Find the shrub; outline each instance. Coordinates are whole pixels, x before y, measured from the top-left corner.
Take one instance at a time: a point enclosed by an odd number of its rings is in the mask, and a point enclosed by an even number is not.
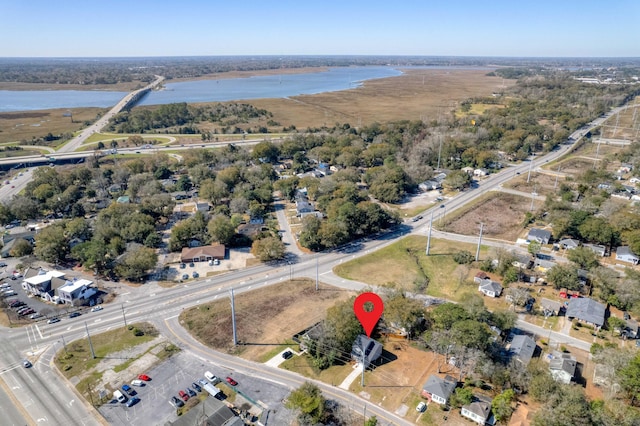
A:
[[[472,263],[475,259],[474,255],[468,251],[464,250],[458,252],[453,255],[453,259],[456,263],[461,264],[468,264]]]

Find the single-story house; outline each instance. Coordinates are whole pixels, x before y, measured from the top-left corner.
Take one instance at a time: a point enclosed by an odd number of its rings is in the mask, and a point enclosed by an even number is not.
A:
[[[578,240],[570,238],[566,238],[568,239],[563,239],[559,241],[558,240],[558,244],[562,249],[569,250],[574,249],[580,246],[581,242]]]
[[[619,246],[616,250],[616,260],[637,265],[640,260],[640,258],[632,252],[629,246]]]
[[[240,224],[237,229],[237,233],[245,236],[249,238],[253,238],[259,235],[266,228],[261,224],[254,224],[250,223],[248,224]]]
[[[418,189],[421,191],[425,192],[427,191],[434,190],[442,188],[442,186],[441,182],[434,180],[426,180],[418,185]]]
[[[428,399],[428,400],[442,405],[446,405],[450,397],[457,385],[457,379],[447,375],[443,379],[435,375],[431,375],[423,387],[421,394],[422,397]]]
[[[373,339],[370,338],[365,335],[360,334],[356,338],[352,346],[351,357],[356,362],[361,364],[363,360],[363,350],[364,352],[364,356],[365,368],[367,368],[370,364],[378,359],[382,354],[382,344]]]
[[[488,281],[490,282],[479,285],[478,290],[487,296],[496,298],[500,296],[502,292],[503,288],[500,284],[494,281]]]
[[[524,365],[528,365],[535,352],[536,346],[535,341],[530,337],[526,335],[515,335],[510,345],[509,350],[509,356],[514,359],[520,362]]]
[[[83,304],[97,293],[97,289],[93,287],[93,282],[85,279],[75,279],[72,281],[66,281],[64,285],[57,288],[59,300],[72,306],[79,304]]]
[[[466,166],[468,167],[462,167],[461,171],[469,175],[473,175],[474,171],[475,170],[471,167]]]
[[[531,256],[527,254],[520,253],[516,253],[515,255],[514,253],[514,260],[512,263],[513,266],[519,268],[524,269],[528,269],[531,267],[532,261]]]
[[[538,258],[534,258],[534,269],[541,272],[545,273],[546,272],[555,266],[556,266],[556,263],[552,261]]]
[[[489,174],[489,170],[485,168],[478,168],[473,171],[473,175],[475,176],[482,177],[486,176]]]
[[[536,241],[541,244],[548,244],[552,236],[551,231],[536,228],[532,228],[529,232],[527,236],[527,240],[532,241]]]
[[[181,254],[181,263],[204,262],[215,259],[222,260],[225,258],[226,248],[222,243],[213,245],[189,248],[183,248]]]
[[[604,245],[588,244],[584,244],[583,246],[590,249],[595,253],[603,258],[606,254],[606,248]]]
[[[570,320],[574,318],[581,321],[601,327],[604,323],[605,319],[606,306],[589,298],[570,298],[566,314],[566,315]]]
[[[550,299],[542,298],[540,303],[542,312],[545,316],[558,315],[561,309],[562,305],[560,302],[551,300]]]
[[[569,384],[573,378],[574,378],[577,366],[577,362],[573,356],[567,353],[563,353],[558,351],[553,351],[550,356],[549,367],[550,372],[553,378],[557,381],[565,384]]]
[[[27,231],[25,232],[16,233],[10,234],[3,234],[1,238],[2,247],[0,250],[0,257],[6,258],[11,256],[10,252],[12,251],[16,243],[20,240],[24,240],[28,242],[33,247],[35,243],[35,239],[36,231]]]
[[[495,420],[490,422],[492,404],[491,403],[491,399],[477,396],[474,395],[473,400],[470,404],[464,405],[461,410],[461,415],[481,425],[490,424],[495,424]]]
[[[314,207],[313,206],[309,201],[305,200],[298,200],[295,202],[296,206],[296,212],[298,216],[300,216],[305,213],[309,213],[314,211]]]

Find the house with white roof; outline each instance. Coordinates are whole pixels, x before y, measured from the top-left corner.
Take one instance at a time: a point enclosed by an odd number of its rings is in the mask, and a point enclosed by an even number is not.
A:
[[[64,303],[68,303],[72,306],[84,304],[84,301],[88,300],[97,293],[97,289],[92,286],[93,282],[86,279],[75,279],[71,281],[68,281],[62,286],[58,288],[58,298]]]

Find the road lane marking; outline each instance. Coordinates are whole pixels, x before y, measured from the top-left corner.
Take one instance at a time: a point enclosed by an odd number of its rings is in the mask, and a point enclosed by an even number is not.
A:
[[[165,318],[165,321],[178,317],[180,315],[175,315]]]

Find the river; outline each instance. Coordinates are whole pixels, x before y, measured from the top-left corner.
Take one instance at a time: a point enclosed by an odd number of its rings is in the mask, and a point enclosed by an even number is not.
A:
[[[346,90],[360,86],[366,80],[398,76],[403,73],[394,67],[373,66],[369,67],[357,67],[331,68],[327,71],[307,73],[274,75],[215,80],[200,80],[175,83],[167,82],[162,90],[152,92],[145,96],[139,104],[144,105],[166,104],[180,102],[190,103],[258,99],[267,98],[283,98],[292,96]],[[10,91],[2,90],[0,94],[0,112],[27,111],[60,108],[97,107],[109,107],[114,105],[125,96],[126,92],[96,91],[77,91],[73,90],[55,91]]]

